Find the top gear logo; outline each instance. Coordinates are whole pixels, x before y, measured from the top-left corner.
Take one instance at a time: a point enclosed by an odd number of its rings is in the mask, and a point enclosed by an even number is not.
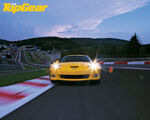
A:
[[[45,10],[48,6],[49,5],[30,5],[29,3],[25,3],[21,5],[16,5],[16,3],[11,3],[13,4],[9,3],[4,3],[3,6],[4,4],[3,12],[12,12],[10,13],[15,14],[17,12],[44,12]]]

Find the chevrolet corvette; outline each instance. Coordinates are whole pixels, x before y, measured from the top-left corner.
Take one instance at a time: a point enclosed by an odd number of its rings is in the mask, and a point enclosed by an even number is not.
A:
[[[50,80],[55,83],[58,81],[93,81],[100,82],[101,74],[101,66],[96,60],[92,61],[89,56],[83,55],[69,55],[67,56],[66,56],[62,59],[59,61],[57,61],[50,65]]]

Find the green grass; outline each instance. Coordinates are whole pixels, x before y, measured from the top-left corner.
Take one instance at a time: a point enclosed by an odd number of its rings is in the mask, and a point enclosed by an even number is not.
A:
[[[40,59],[34,56],[32,56],[32,62],[34,63],[38,63],[39,64],[41,62]],[[36,54],[36,53],[35,52],[35,54]]]
[[[32,54],[33,52],[31,51],[31,52],[28,51],[25,51],[25,55],[26,55],[26,57],[29,62],[33,62],[33,63],[36,63],[39,64],[41,62],[40,59],[36,58],[36,57],[30,56],[30,53]],[[35,53],[35,52],[34,53]]]
[[[36,52],[40,57],[41,58],[47,61],[50,61],[49,55],[48,57],[44,52]]]
[[[29,66],[28,65],[24,65],[24,68],[27,70],[32,70],[37,69],[41,69],[41,68]]]
[[[29,54],[29,52],[25,51],[25,53],[27,60],[31,62],[32,60]]]
[[[48,70],[42,70],[38,71],[26,72],[22,73],[12,74],[8,75],[0,76],[0,86],[6,86],[14,84],[28,80],[40,77],[41,76],[48,75]]]

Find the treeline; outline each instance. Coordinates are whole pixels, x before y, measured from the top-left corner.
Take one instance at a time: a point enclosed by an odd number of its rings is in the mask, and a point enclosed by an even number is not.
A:
[[[23,40],[13,42],[18,46],[29,45],[31,45],[36,46],[43,50],[47,51],[48,50],[52,50],[54,48],[58,50],[67,49],[65,50],[73,49],[79,46],[81,46],[75,42],[68,39],[55,37],[40,37],[38,38],[34,38]]]
[[[1,39],[0,40],[0,44],[2,44],[9,45],[10,41],[5,40]]]
[[[124,58],[128,57],[132,58],[139,57],[150,57],[150,44],[148,45],[142,45],[139,39],[135,33],[131,38],[130,41],[123,44],[111,44],[109,41],[108,44],[102,44],[102,45],[100,44],[89,47],[84,47],[73,50],[68,51],[63,53],[62,57],[63,56],[69,54],[86,54],[90,56],[91,58],[100,57],[124,57]]]
[[[48,51],[46,50],[48,50],[52,51],[55,47],[55,50],[61,51],[62,55],[62,58],[64,55],[73,54],[86,54],[93,58],[96,57],[149,57],[150,55],[150,44],[144,45],[142,45],[137,35],[135,34],[131,37],[130,41],[112,38],[99,38],[95,39],[89,38],[67,38],[49,37],[44,37],[34,38],[23,40],[16,41],[12,42],[9,42],[9,44],[12,43],[17,44],[15,45],[20,46],[29,45],[36,46],[42,50]],[[0,42],[7,43],[8,45],[8,41],[0,40]]]

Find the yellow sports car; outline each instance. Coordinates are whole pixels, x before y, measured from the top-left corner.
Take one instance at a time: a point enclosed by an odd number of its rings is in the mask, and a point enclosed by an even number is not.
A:
[[[58,81],[89,81],[95,81],[100,82],[101,74],[101,67],[99,63],[95,61],[92,61],[88,56],[84,55],[69,55],[65,57],[59,61],[57,61],[50,65],[50,80],[55,83]]]

